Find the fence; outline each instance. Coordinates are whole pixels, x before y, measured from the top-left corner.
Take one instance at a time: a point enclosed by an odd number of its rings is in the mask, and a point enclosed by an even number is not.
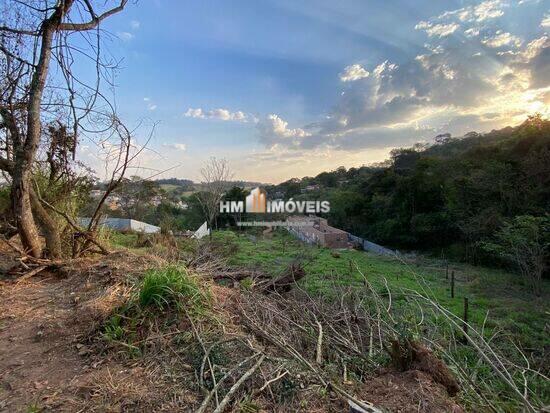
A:
[[[392,250],[372,242],[348,233],[348,237],[350,241],[358,244],[362,246],[363,250],[377,254],[382,255],[389,255],[393,256],[397,253]]]

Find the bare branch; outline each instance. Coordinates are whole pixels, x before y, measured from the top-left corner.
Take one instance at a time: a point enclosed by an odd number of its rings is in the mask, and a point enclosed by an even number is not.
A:
[[[60,24],[57,28],[58,30],[71,31],[84,31],[92,29],[98,26],[100,22],[109,17],[123,10],[128,0],[121,0],[120,5],[114,8],[107,11],[99,16],[95,16],[95,13],[90,5],[89,11],[92,16],[94,16],[89,22],[81,23],[64,23]]]

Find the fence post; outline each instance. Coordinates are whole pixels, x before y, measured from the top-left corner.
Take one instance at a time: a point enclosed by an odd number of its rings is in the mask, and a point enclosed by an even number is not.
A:
[[[454,270],[452,271],[451,272],[451,298],[454,298],[455,282],[455,274]]]
[[[468,333],[468,298],[466,297],[464,297],[464,302],[463,321],[463,331],[466,336]]]
[[[447,260],[446,262],[446,271],[445,269],[446,280],[450,279],[449,278],[449,265]]]

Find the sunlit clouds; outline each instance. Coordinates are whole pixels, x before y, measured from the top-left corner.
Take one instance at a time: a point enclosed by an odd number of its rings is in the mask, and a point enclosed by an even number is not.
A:
[[[189,77],[196,91],[169,98],[179,105],[178,113],[171,115],[173,141],[160,146],[159,152],[171,156],[184,153],[198,163],[204,153],[228,157],[238,168],[242,178],[275,182],[340,166],[354,166],[383,160],[392,148],[412,145],[416,142],[431,142],[436,135],[446,133],[459,136],[471,131],[483,132],[519,123],[535,112],[548,116],[550,95],[550,16],[539,0],[488,0],[462,3],[463,7],[444,9],[441,3],[426,5],[374,3],[368,10],[364,5],[321,1],[314,10],[301,3],[283,1],[273,13],[280,12],[276,25],[262,30],[269,20],[255,21],[237,17],[239,24],[233,24],[220,14],[215,30],[196,35],[194,46],[205,60]],[[199,142],[198,146],[176,141],[184,132]],[[130,22],[131,34],[142,34],[147,26]],[[203,42],[208,42],[213,50],[202,51]],[[155,102],[148,100],[145,104],[150,113]],[[155,113],[165,110],[165,101],[158,99],[162,105]],[[207,9],[201,17],[209,16],[212,10]],[[175,144],[188,145],[178,149]]]

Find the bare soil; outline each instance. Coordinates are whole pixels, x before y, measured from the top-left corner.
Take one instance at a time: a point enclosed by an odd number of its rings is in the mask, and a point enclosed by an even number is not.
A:
[[[150,411],[166,403],[161,392],[157,391],[157,386],[163,385],[163,379],[155,376],[148,367],[137,363],[122,363],[110,357],[98,354],[89,341],[94,331],[105,317],[124,300],[128,292],[125,281],[132,272],[141,271],[149,264],[145,258],[114,254],[105,261],[82,260],[69,263],[61,273],[44,271],[22,282],[5,276],[0,279],[0,411],[15,412],[56,411],[65,412],[88,411]],[[8,268],[14,265],[14,257],[4,251],[0,253],[0,269],[4,274]]]

